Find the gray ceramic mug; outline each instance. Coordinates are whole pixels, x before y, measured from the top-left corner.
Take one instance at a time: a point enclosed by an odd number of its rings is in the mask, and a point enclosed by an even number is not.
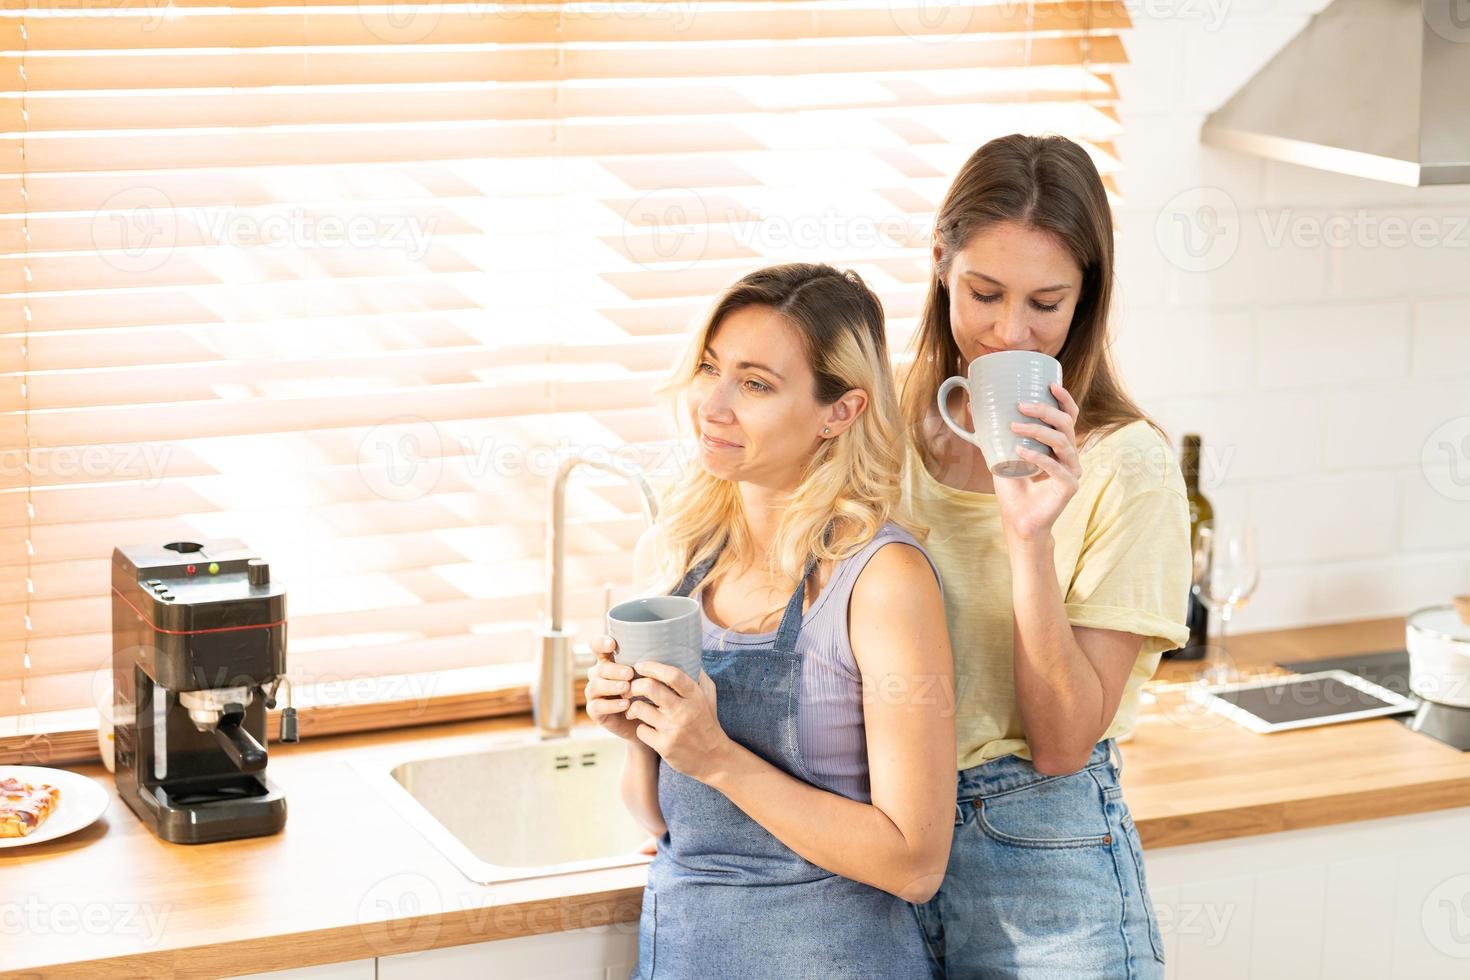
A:
[[[1034,439],[1018,435],[1011,427],[1012,421],[1047,425],[1039,419],[1020,412],[1019,403],[1034,402],[1060,407],[1049,386],[1062,383],[1060,362],[1040,351],[998,351],[975,358],[970,365],[967,378],[950,377],[941,384],[937,396],[939,411],[946,424],[960,437],[980,448],[993,476],[1010,478],[1029,477],[1039,472],[1039,467],[1021,458],[1015,450],[1020,446],[1055,457],[1050,447]],[[977,429],[972,433],[960,426],[948,411],[947,398],[955,388],[964,388],[969,396],[971,418]]]
[[[699,602],[690,597],[661,595],[630,600],[612,607],[607,614],[607,632],[616,642],[615,662],[630,666],[643,661],[653,661],[677,667],[696,680],[702,668],[701,615]]]

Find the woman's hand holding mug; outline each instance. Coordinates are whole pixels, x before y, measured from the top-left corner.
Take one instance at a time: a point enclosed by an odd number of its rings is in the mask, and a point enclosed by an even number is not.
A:
[[[598,659],[588,670],[585,689],[586,711],[590,718],[615,735],[632,742],[639,741],[636,734],[639,722],[627,717],[626,712],[631,702],[631,684],[635,676],[633,668],[614,662],[617,645],[611,636],[603,635],[594,639],[590,645]]]
[[[662,595],[630,600],[613,607],[607,614],[608,635],[600,637],[591,646],[599,656],[609,658],[589,669],[588,714],[623,738],[636,739],[654,749],[665,762],[680,773],[704,781],[721,762],[725,751],[733,744],[719,724],[714,681],[702,670],[700,603],[688,596]]]
[[[673,770],[705,783],[723,767],[727,752],[735,746],[718,720],[717,690],[712,679],[700,669],[697,681],[681,669],[666,664],[650,661],[637,664],[640,676],[632,685],[632,693],[639,698],[628,710],[628,717],[641,723],[637,737],[652,748]]]
[[[1018,409],[1036,421],[1011,423],[1015,435],[1032,439],[1045,445],[1051,456],[1022,447],[1017,450],[1021,458],[1036,465],[1041,472],[1030,478],[994,481],[1003,526],[1009,538],[1029,540],[1048,533],[1067,504],[1076,493],[1082,472],[1075,432],[1078,410],[1076,402],[1060,383],[1050,386],[1060,408],[1043,403],[1021,404]]]
[[[718,766],[731,742],[718,721],[716,688],[711,678],[700,669],[697,681],[679,668],[652,661],[640,662],[641,671],[614,661],[618,643],[609,635],[596,637],[589,646],[599,659],[588,670],[585,692],[587,714],[601,726],[621,738],[650,746],[675,770],[702,781]]]
[[[1069,500],[1075,495],[1082,471],[1076,440],[1077,404],[1062,384],[1060,361],[1039,351],[1014,350],[993,352],[973,359],[966,377],[950,377],[937,390],[938,409],[944,422],[961,438],[979,447],[992,473],[1003,526],[1009,539],[1026,541],[1048,533]],[[966,430],[949,414],[948,398],[955,389],[965,390],[974,431]]]

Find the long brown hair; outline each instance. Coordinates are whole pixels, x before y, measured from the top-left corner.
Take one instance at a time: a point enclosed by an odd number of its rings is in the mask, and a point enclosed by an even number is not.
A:
[[[902,381],[901,408],[907,430],[925,460],[931,456],[923,438],[923,421],[934,410],[938,388],[946,377],[965,374],[967,366],[952,335],[947,277],[952,260],[980,230],[1010,220],[1052,234],[1068,251],[1083,273],[1080,295],[1063,345],[1057,356],[1062,366],[1063,383],[1079,405],[1078,444],[1137,420],[1145,420],[1168,442],[1168,436],[1126,395],[1109,357],[1107,329],[1114,280],[1114,243],[1110,209],[1101,179],[1085,149],[1063,137],[1014,134],[990,140],[969,157],[952,183],[936,215],[935,234],[943,255],[934,269],[913,346],[915,356]]]

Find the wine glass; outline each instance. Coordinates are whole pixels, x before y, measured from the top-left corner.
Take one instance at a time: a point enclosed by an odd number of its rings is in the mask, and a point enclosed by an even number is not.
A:
[[[1256,558],[1254,529],[1248,520],[1232,519],[1200,526],[1194,548],[1192,590],[1202,603],[1219,615],[1221,625],[1218,645],[1207,644],[1206,655],[1201,668],[1201,679],[1208,684],[1229,683],[1242,679],[1228,653],[1226,638],[1229,620],[1236,609],[1244,606],[1258,584],[1259,574]]]

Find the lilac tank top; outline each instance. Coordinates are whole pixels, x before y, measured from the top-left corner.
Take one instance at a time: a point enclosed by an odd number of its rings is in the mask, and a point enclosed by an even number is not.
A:
[[[911,533],[889,522],[860,550],[837,563],[822,590],[805,612],[795,651],[802,657],[801,693],[797,709],[798,742],[805,766],[819,787],[862,802],[871,802],[866,749],[861,679],[849,637],[848,610],[853,588],[866,563],[886,544],[900,542],[919,548],[939,576],[932,560]],[[770,647],[777,632],[742,633],[715,624],[704,613],[700,596],[704,648],[737,650],[743,647]]]

